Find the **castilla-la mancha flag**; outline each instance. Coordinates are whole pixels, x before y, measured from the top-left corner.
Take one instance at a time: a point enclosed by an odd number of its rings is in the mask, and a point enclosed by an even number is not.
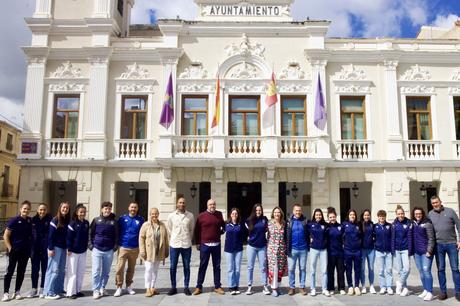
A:
[[[219,123],[220,117],[220,79],[218,75],[217,80],[216,88],[215,105],[214,114],[212,124],[212,128],[216,127]]]
[[[273,71],[272,73],[271,81],[270,83],[267,90],[266,94],[266,98],[265,102],[267,105],[269,107],[277,103],[278,99],[277,94],[277,90],[276,86],[275,75]]]

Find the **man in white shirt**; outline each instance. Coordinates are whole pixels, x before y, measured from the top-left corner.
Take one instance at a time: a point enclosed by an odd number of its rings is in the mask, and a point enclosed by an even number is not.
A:
[[[170,270],[171,288],[168,293],[168,295],[174,295],[177,293],[176,278],[176,274],[179,254],[182,258],[184,273],[184,293],[190,297],[191,293],[189,289],[190,275],[190,265],[192,249],[192,239],[194,230],[195,222],[193,214],[187,211],[186,210],[186,202],[183,195],[178,195],[176,205],[176,210],[168,216],[167,226],[170,236]]]

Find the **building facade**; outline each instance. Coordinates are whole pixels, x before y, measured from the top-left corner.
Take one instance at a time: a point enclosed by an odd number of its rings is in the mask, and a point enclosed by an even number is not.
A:
[[[278,205],[289,211],[295,202],[301,203],[307,216],[316,208],[336,207],[342,215],[350,208],[371,208],[374,216],[379,209],[389,210],[391,218],[398,203],[408,210],[416,206],[429,207],[429,195],[439,194],[445,205],[458,210],[460,170],[460,24],[451,29],[423,28],[416,39],[370,39],[326,38],[329,21],[292,21],[291,0],[254,0],[243,3],[235,0],[194,0],[200,9],[195,22],[178,19],[160,20],[157,25],[130,26],[130,13],[135,0],[37,0],[36,13],[26,21],[32,33],[32,45],[23,48],[28,60],[24,132],[22,136],[20,160],[23,168],[20,200],[51,203],[53,210],[61,200],[88,205],[90,216],[98,215],[100,201],[114,201],[116,213],[124,213],[130,200],[137,200],[145,217],[149,207],[158,207],[163,214],[173,211],[177,194],[184,194],[193,213],[203,210],[210,196],[224,212],[236,205],[247,215],[254,203],[262,202],[267,212]],[[174,119],[168,130],[159,123],[169,75],[173,78]],[[327,111],[327,125],[318,129],[314,122],[315,103],[320,81]],[[278,102],[270,109],[264,101],[273,71],[276,77]],[[216,108],[220,111],[219,121],[212,125]]]

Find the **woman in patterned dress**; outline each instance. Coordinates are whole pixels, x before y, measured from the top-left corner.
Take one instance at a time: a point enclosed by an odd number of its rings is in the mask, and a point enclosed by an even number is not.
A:
[[[278,288],[283,276],[288,276],[288,270],[286,248],[286,236],[284,214],[280,207],[275,207],[272,212],[270,221],[268,225],[268,246],[267,250],[268,266],[268,275],[269,281],[272,287],[272,295],[276,297],[279,295]]]

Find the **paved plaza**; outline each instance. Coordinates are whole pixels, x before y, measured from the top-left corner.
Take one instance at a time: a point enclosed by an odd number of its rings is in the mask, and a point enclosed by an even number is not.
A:
[[[160,265],[159,278],[156,286],[162,294],[151,298],[144,297],[145,292],[143,279],[144,267],[138,263],[136,267],[135,279],[133,287],[136,291],[136,295],[131,296],[127,295],[118,298],[110,296],[93,301],[91,289],[91,263],[90,258],[91,252],[88,252],[86,273],[84,281],[84,292],[87,296],[76,300],[62,299],[56,301],[41,299],[25,299],[21,301],[11,301],[7,303],[14,305],[73,305],[93,303],[97,305],[110,305],[123,303],[123,306],[155,305],[168,306],[201,306],[210,305],[214,306],[227,305],[262,305],[266,306],[283,305],[355,305],[371,305],[375,306],[384,305],[428,305],[455,305],[459,304],[453,296],[451,273],[447,271],[449,292],[449,299],[442,301],[435,300],[431,302],[425,302],[416,296],[422,288],[411,286],[420,284],[419,275],[413,262],[409,279],[409,283],[412,294],[407,297],[365,294],[359,297],[334,295],[328,298],[321,295],[314,297],[297,295],[287,296],[288,279],[284,277],[282,285],[284,293],[278,297],[266,296],[261,293],[261,287],[254,287],[255,294],[251,296],[244,295],[232,296],[228,294],[222,296],[212,293],[213,283],[211,262],[207,272],[204,293],[199,296],[185,296],[182,292],[182,265],[178,269],[178,287],[179,294],[171,297],[166,295],[170,285],[169,270],[169,260],[164,266]],[[199,255],[195,248],[192,255],[191,282],[190,286],[192,290],[196,282],[198,270],[198,263]],[[114,277],[116,260],[114,260],[108,288],[111,295],[115,292]],[[22,291],[24,296],[31,287],[30,275],[30,264],[27,272]],[[245,291],[246,279],[246,261],[244,257],[242,265],[241,282],[242,291]],[[222,269],[222,282],[225,289],[227,283],[225,261],[223,258]],[[439,293],[435,264],[433,266],[435,294]],[[256,270],[254,285],[259,284],[259,274]],[[3,270],[6,263],[6,257],[2,255],[1,260]],[[307,288],[310,278],[307,273]],[[378,290],[378,278],[376,274],[376,284]],[[14,277],[11,285],[14,289]]]

